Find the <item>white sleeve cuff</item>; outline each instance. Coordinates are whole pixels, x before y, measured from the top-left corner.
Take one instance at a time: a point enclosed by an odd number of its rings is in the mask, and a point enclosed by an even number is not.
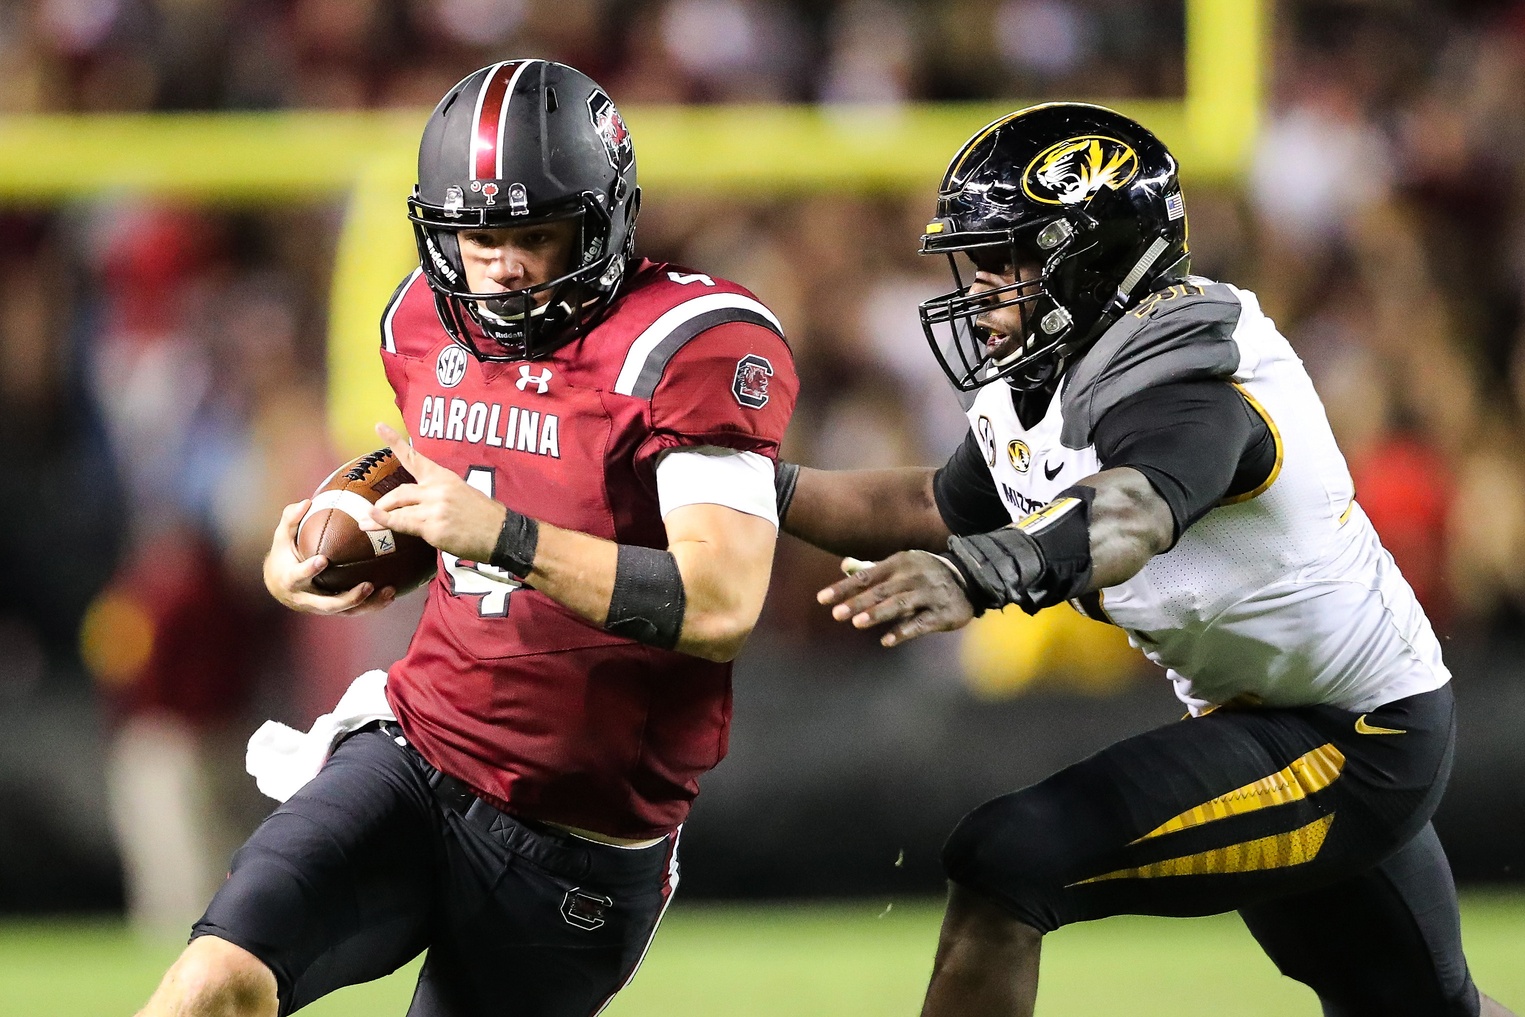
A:
[[[760,454],[713,446],[678,448],[663,455],[655,468],[660,511],[664,518],[674,509],[693,504],[717,504],[764,519],[778,526],[773,461]]]

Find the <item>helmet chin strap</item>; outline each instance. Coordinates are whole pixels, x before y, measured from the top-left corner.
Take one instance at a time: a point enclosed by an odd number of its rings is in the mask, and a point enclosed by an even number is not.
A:
[[[491,305],[502,301],[483,300],[477,302],[477,312],[497,325],[511,326],[523,320],[526,316],[522,314],[517,314],[506,316],[498,314],[492,310]],[[545,304],[535,305],[530,311],[527,317],[534,318],[543,317],[551,305],[548,300]]]
[[[1116,292],[1103,311],[1102,318],[1109,324],[1126,310],[1133,291],[1149,272],[1153,265],[1169,246],[1169,242],[1162,236],[1158,236],[1148,247],[1123,279]]]
[[[1087,334],[1076,346],[1085,345],[1109,328],[1124,312],[1129,304],[1133,292],[1169,246],[1169,242],[1162,236],[1156,238],[1147,248],[1125,276],[1117,290]],[[1070,344],[1060,344],[1060,355],[1041,365],[1035,365],[1036,370],[1020,375],[1009,375],[1006,380],[1013,388],[1028,389],[1040,386],[1062,372],[1069,357]],[[1029,336],[1018,348],[995,362],[998,368],[1027,352],[1035,337]]]

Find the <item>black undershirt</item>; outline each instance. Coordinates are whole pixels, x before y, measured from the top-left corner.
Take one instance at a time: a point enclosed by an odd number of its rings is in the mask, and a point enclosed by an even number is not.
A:
[[[1224,499],[1250,492],[1270,477],[1276,461],[1276,443],[1267,421],[1226,381],[1211,379],[1168,383],[1148,388],[1120,402],[1099,420],[1092,438],[1103,468],[1132,467],[1144,474],[1171,509],[1177,540],[1186,528]],[[933,479],[937,506],[951,532],[963,535],[988,532],[1011,523],[1011,517],[1000,495],[972,431]]]

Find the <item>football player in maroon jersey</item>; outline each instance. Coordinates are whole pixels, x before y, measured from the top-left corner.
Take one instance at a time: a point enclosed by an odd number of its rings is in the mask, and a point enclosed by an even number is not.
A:
[[[631,136],[607,94],[574,68],[524,59],[478,69],[448,92],[425,126],[411,213],[422,263],[400,286],[382,314],[381,354],[412,442],[381,427],[416,480],[385,495],[362,525],[421,535],[439,550],[440,565],[407,655],[388,672],[361,677],[336,709],[284,754],[252,740],[249,768],[285,800],[234,857],[231,872],[144,1014],[288,1014],[338,987],[379,977],[428,951],[409,1015],[594,1015],[633,974],[677,882],[676,842],[701,775],[724,756],[730,715],[730,665],[760,614],[776,537],[773,461],[796,398],[797,380],[777,317],[743,288],[712,275],[634,257],[633,232],[639,201]],[[395,592],[364,585],[330,596],[310,585],[323,560],[298,561],[292,542],[305,502],[283,514],[266,566],[267,587],[290,608],[327,614],[382,609]]]

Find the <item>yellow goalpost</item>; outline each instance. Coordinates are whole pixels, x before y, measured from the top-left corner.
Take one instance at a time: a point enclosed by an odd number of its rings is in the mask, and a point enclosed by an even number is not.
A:
[[[125,193],[224,203],[286,201],[330,194],[349,195],[332,281],[328,343],[329,417],[335,443],[348,454],[374,447],[373,420],[396,418],[377,356],[377,318],[388,295],[416,258],[403,204],[413,182],[415,148],[427,111],[20,116],[0,118],[0,201],[17,205]],[[638,142],[641,184],[656,201],[665,193],[726,193],[744,196],[840,190],[931,194],[948,158],[975,129],[1022,104],[1005,101],[994,103],[919,104],[900,107],[746,106],[632,107],[622,110]],[[1182,101],[1130,101],[1111,104],[1145,123],[1179,154],[1189,182],[1233,178],[1243,172],[1259,125],[1269,23],[1268,0],[1186,0],[1186,90]]]

